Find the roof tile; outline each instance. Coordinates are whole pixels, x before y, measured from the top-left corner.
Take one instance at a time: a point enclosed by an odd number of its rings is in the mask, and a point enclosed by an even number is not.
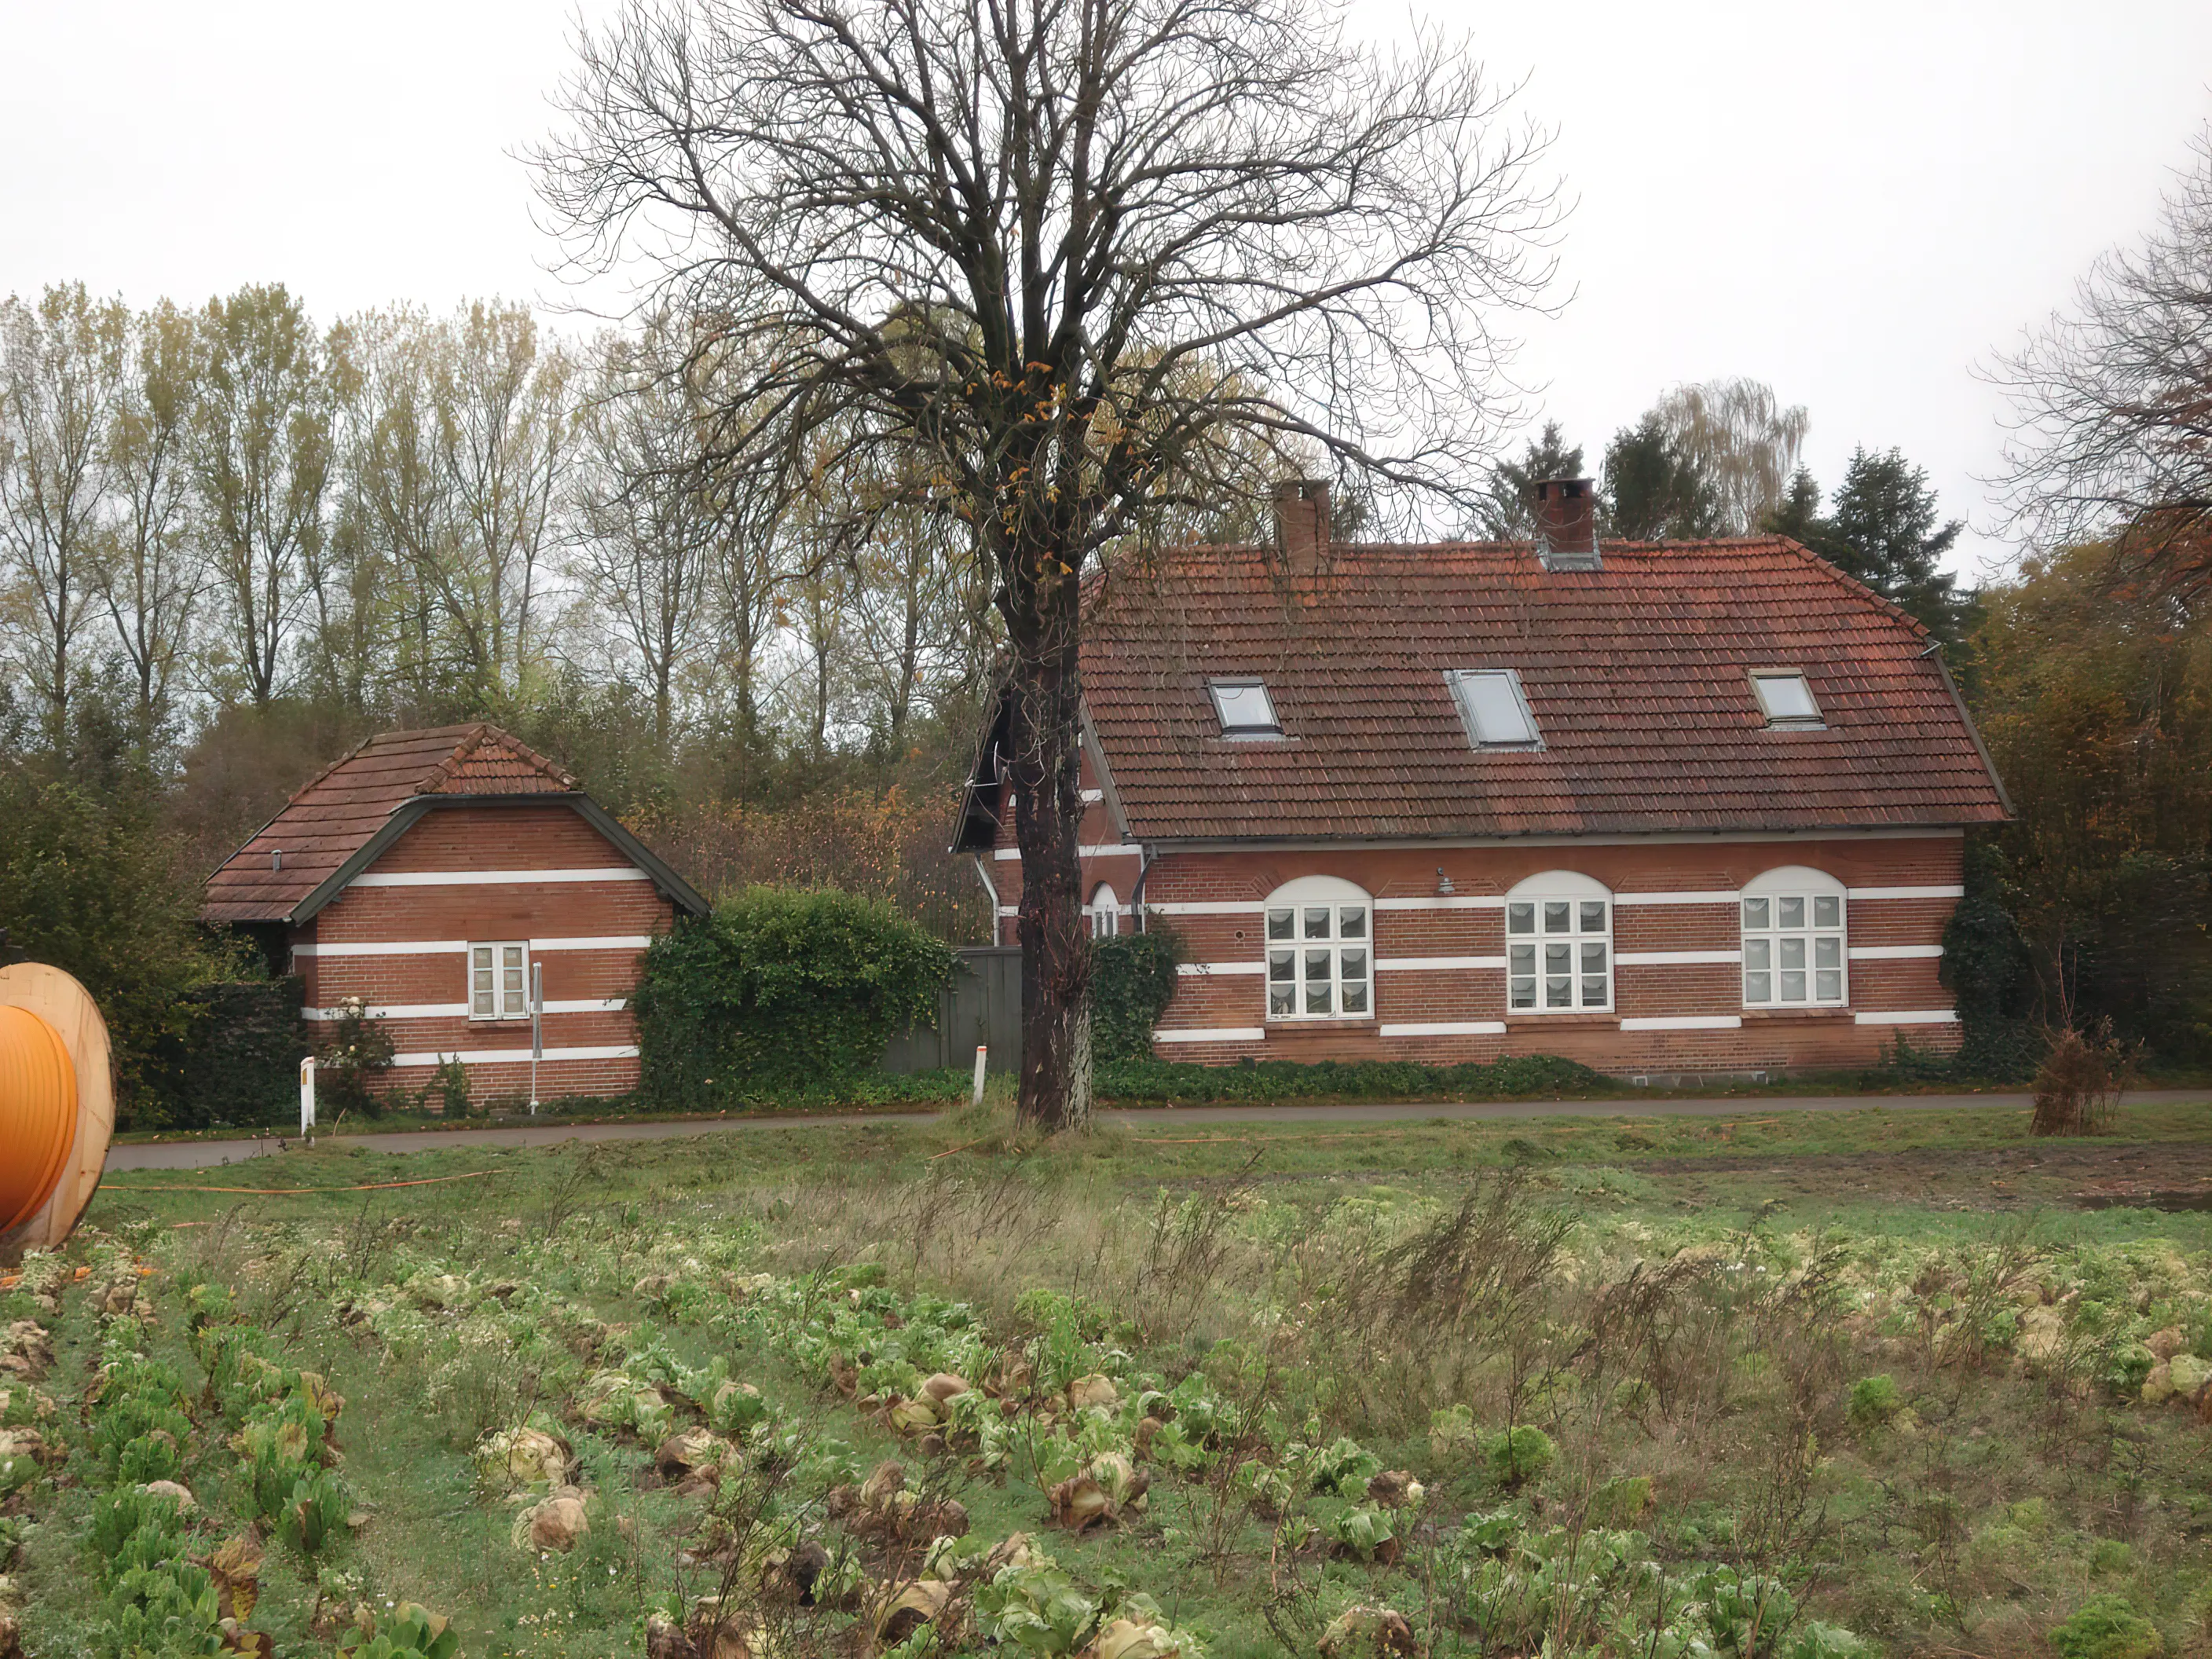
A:
[[[1147,570],[1121,567],[1091,588],[1082,659],[1086,702],[1133,835],[1145,840],[1469,836],[1956,825],[2004,820],[2006,803],[1918,623],[1793,542],[1762,538],[1689,544],[1608,544],[1595,572],[1547,571],[1526,543],[1334,547],[1326,571],[1291,580],[1271,554],[1252,547],[1180,550]],[[1539,751],[1471,750],[1443,677],[1447,669],[1516,669],[1544,738]],[[1266,678],[1285,735],[1281,741],[1230,741],[1218,736],[1205,681],[1233,673]],[[1826,720],[1824,730],[1770,730],[1749,685],[1748,670],[1774,665],[1802,670]]]

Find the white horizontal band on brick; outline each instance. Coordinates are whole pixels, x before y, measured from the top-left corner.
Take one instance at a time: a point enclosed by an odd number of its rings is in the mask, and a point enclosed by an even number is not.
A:
[[[366,1017],[373,1018],[421,1018],[465,1017],[469,1011],[466,1002],[447,1004],[417,1005],[367,1006],[362,1010]],[[308,1007],[302,1010],[303,1018],[310,1021],[321,1022],[335,1021],[343,1018],[346,1011],[341,1007]]]
[[[1373,902],[1376,911],[1411,911],[1468,909],[1502,909],[1505,902],[1502,895],[1450,895],[1379,898]]]
[[[293,946],[295,957],[321,957],[465,954],[470,946],[466,940],[455,941],[369,942],[305,944]]]
[[[1846,953],[1850,960],[1893,960],[1941,957],[1944,952],[1942,945],[1908,945],[1850,947]]]
[[[457,870],[369,873],[355,878],[350,885],[359,887],[409,887],[635,881],[650,879],[648,872],[640,868],[611,866],[597,868],[482,871]]]
[[[1188,901],[1148,903],[1145,908],[1156,914],[1169,915],[1258,915],[1267,908],[1263,901]]]
[[[1740,890],[1713,890],[1697,891],[1648,892],[1616,892],[1614,902],[1621,907],[1719,904],[1737,902],[1741,896]],[[1963,897],[1963,887],[1956,885],[1931,885],[1847,889],[1847,897],[1853,902],[1887,900],[1931,900]]]
[[[1264,972],[1266,965],[1259,961],[1247,962],[1203,963],[1188,963],[1178,964],[1177,972],[1181,976],[1210,976],[1227,975],[1258,975]]]
[[[1379,1026],[1379,1035],[1383,1037],[1444,1036],[1498,1036],[1504,1034],[1507,1028],[1502,1021],[1453,1022],[1385,1024]]]
[[[1502,970],[1507,963],[1504,957],[1376,957],[1373,966],[1379,970]]]
[[[466,1065],[505,1064],[528,1065],[532,1057],[528,1047],[422,1053],[403,1053],[393,1055],[392,1065],[396,1067],[434,1067],[456,1059]],[[546,1048],[542,1054],[543,1062],[633,1059],[639,1056],[637,1045],[609,1045],[591,1047]]]
[[[448,1018],[467,1018],[471,1010],[465,1001],[446,1004],[366,1006],[362,1012],[368,1018],[383,1019]],[[547,1000],[541,1010],[546,1015],[621,1012],[626,1006],[626,999],[608,999]],[[337,1007],[304,1008],[302,1016],[312,1022],[333,1022],[343,1018],[345,1009]]]
[[[1856,1024],[1862,1025],[1893,1025],[1945,1024],[1956,1023],[1958,1017],[1954,1010],[1928,1010],[1924,1011],[1891,1011],[1862,1012],[1855,1016]]]
[[[1103,801],[1103,790],[1097,788],[1085,788],[1079,792],[1081,799],[1085,805],[1097,804]]]
[[[1141,855],[1142,848],[1136,844],[1091,844],[1078,846],[1079,856],[1091,858]],[[1020,860],[1021,853],[1019,848],[995,848],[993,852],[994,859],[1000,861],[1012,861]]]
[[[324,957],[465,954],[470,947],[468,941],[380,941],[301,945],[292,947],[295,957]],[[648,935],[538,939],[527,941],[532,951],[644,950],[653,942]]]
[[[1740,1015],[1627,1018],[1619,1021],[1622,1030],[1688,1030],[1741,1029],[1742,1022]]]
[[[1709,951],[1671,951],[1616,953],[1614,959],[1617,966],[1719,964],[1732,964],[1741,963],[1741,951],[1712,950]]]
[[[1264,1030],[1260,1028],[1200,1028],[1197,1029],[1157,1029],[1154,1034],[1155,1041],[1162,1042],[1256,1042],[1264,1040]]]

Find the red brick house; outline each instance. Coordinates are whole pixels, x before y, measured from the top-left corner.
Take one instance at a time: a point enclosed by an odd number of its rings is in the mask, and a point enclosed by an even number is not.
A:
[[[683,913],[703,914],[706,901],[578,787],[575,779],[496,727],[478,724],[377,735],[316,777],[209,879],[201,920],[254,934],[276,965],[302,976],[307,1019],[330,1022],[350,997],[386,1024],[398,1054],[390,1084],[418,1088],[441,1062],[456,1055],[467,1066],[476,1097],[525,1093],[530,1083],[532,968],[543,970],[541,1097],[617,1094],[634,1085],[639,1071],[635,1030],[627,1007],[645,945]]]
[[[1619,1073],[1784,1068],[1865,1062],[1899,1032],[1924,1049],[1955,1048],[1960,1028],[1940,975],[1942,935],[1961,888],[1963,834],[2010,816],[2001,783],[1924,628],[1790,540],[1597,544],[1583,480],[1544,484],[1535,543],[1360,546],[1330,540],[1325,486],[1292,485],[1279,505],[1280,545],[1189,548],[1092,580],[1085,639],[1083,887],[1094,933],[1172,925],[1189,945],[1178,993],[1157,1035],[1157,1053],[1181,1060],[1398,1058],[1440,1062],[1545,1051]],[[1002,715],[970,777],[957,845],[974,853],[1009,944],[1021,895],[1011,801],[1000,775]]]

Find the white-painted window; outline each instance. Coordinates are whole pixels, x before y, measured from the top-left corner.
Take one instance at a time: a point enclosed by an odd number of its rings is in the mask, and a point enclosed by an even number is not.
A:
[[[1795,670],[1753,671],[1751,682],[1769,726],[1786,728],[1816,728],[1824,725],[1821,712],[1803,674]]]
[[[470,1018],[475,1021],[528,1018],[528,947],[526,942],[471,943],[469,948],[470,970]]]
[[[1224,738],[1274,738],[1283,734],[1265,683],[1256,678],[1225,678],[1209,681],[1209,690]]]
[[[1115,936],[1119,930],[1120,911],[1117,896],[1110,885],[1103,884],[1095,890],[1089,909],[1091,935],[1095,938],[1109,938]]]
[[[1511,889],[1505,897],[1509,1012],[1518,1013],[1608,1011],[1613,1006],[1612,894],[1603,884],[1589,877],[1568,872],[1553,872],[1529,878]]]
[[[1790,866],[1766,872],[1744,888],[1741,901],[1744,1004],[1747,1006],[1842,1006],[1847,1002],[1846,896],[1844,884],[1821,872],[1801,866]]]
[[[1369,894],[1348,881],[1333,877],[1312,876],[1295,879],[1271,893],[1266,903],[1264,934],[1268,1019],[1365,1019],[1372,1014],[1372,905]]]
[[[1540,748],[1540,735],[1516,672],[1508,670],[1448,671],[1445,677],[1471,744],[1477,749]]]

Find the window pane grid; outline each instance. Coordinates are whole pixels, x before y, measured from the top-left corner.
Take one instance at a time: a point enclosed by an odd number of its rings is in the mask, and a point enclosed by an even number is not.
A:
[[[1841,1006],[1847,995],[1844,905],[1840,895],[1799,893],[1745,897],[1742,904],[1743,999],[1747,1006]]]
[[[529,952],[526,942],[472,943],[469,948],[469,1017],[474,1020],[522,1020],[529,1018]]]
[[[1370,1012],[1370,953],[1368,943],[1370,916],[1365,905],[1303,905],[1269,908],[1266,916],[1267,1015],[1272,1019],[1364,1018]]]
[[[1511,901],[1507,905],[1508,1012],[1527,1012],[1610,1010],[1611,1006],[1610,901],[1539,897]]]

